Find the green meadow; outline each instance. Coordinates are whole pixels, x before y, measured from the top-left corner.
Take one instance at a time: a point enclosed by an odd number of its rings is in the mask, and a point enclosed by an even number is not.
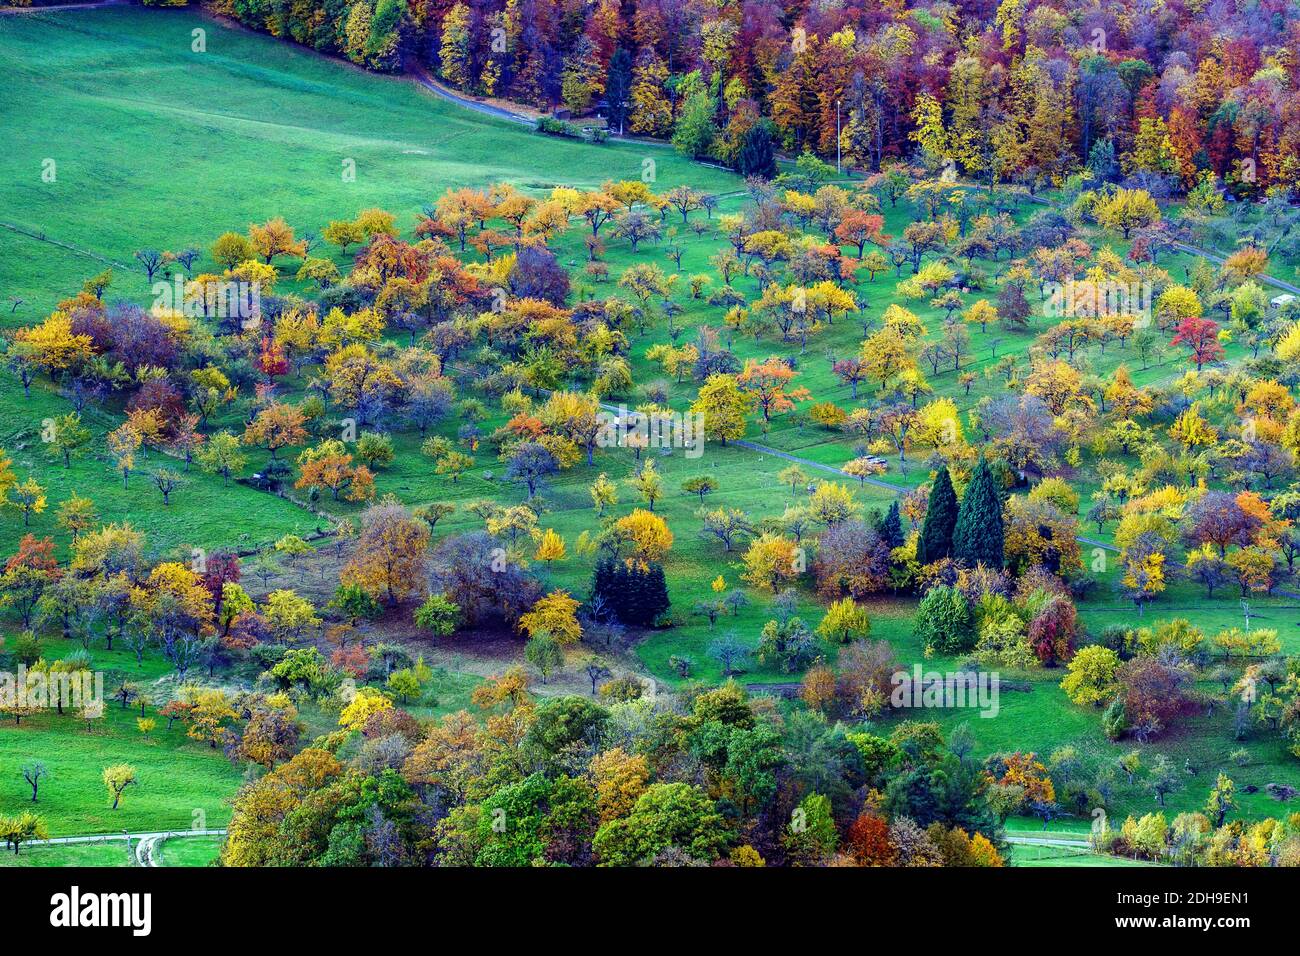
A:
[[[302,234],[375,206],[391,210],[407,235],[421,209],[449,188],[507,182],[538,196],[559,185],[591,189],[607,179],[651,178],[656,193],[684,183],[722,197],[717,215],[742,208],[744,183],[731,174],[689,162],[671,150],[635,144],[582,145],[451,106],[407,80],[383,77],[191,13],[120,8],[0,18],[0,66],[7,76],[0,116],[15,130],[0,155],[0,327],[36,322],[108,263],[116,264],[108,297],[148,303],[152,290],[132,257],[138,248],[202,248],[196,271],[213,268],[206,250],[216,235],[281,215]],[[0,727],[0,815],[27,809],[29,795],[14,768],[35,753],[50,767],[37,807],[54,834],[189,828],[199,813],[210,827],[223,825],[244,772],[179,728],[139,732],[135,710],[114,705],[89,729],[73,715],[42,714]],[[55,506],[74,492],[93,498],[104,521],[127,521],[147,533],[153,555],[185,558],[193,548],[257,549],[289,533],[305,536],[361,508],[323,498],[304,504],[191,470],[167,507],[146,472],[168,462],[155,452],[125,484],[99,450],[65,466],[44,454],[41,425],[71,407],[43,380],[28,395],[7,375],[0,379],[0,440],[20,479],[34,474],[47,489],[48,507],[27,523],[12,509],[0,513],[0,536],[51,535],[64,555],[69,541],[55,524]],[[716,683],[723,675],[707,646],[730,630],[752,645],[771,614],[763,595],[711,624],[693,605],[715,597],[713,581],[740,588],[740,554],[699,536],[698,499],[680,488],[688,478],[710,475],[720,484],[704,505],[743,508],[758,519],[778,516],[806,495],[776,479],[789,460],[715,442],[698,458],[653,452],[666,490],[656,505],[676,537],[668,567],[672,626],[639,634],[630,654],[641,670],[671,688],[683,683],[669,658],[690,658],[690,679]],[[671,273],[666,247],[681,245],[679,345],[712,324],[741,359],[790,356],[799,372],[794,383],[849,410],[875,397],[868,382],[855,399],[831,371],[834,359],[851,353],[896,295],[894,270],[851,283],[868,323],[846,316],[802,343],[728,335],[719,309],[689,295],[687,276],[715,272],[707,260],[726,244],[715,228],[698,235],[670,211],[665,238],[633,254],[622,241],[608,240],[609,283],[580,278],[585,230],[576,226],[553,245],[587,298],[618,295],[615,279],[633,262],[654,261]],[[1238,785],[1238,813],[1254,817],[1287,812],[1264,792],[1266,783],[1296,781],[1295,761],[1277,735],[1254,729],[1235,741],[1228,716],[1195,717],[1143,750],[1145,761],[1162,752],[1184,773],[1184,786],[1168,796],[1166,814],[1199,809],[1218,771],[1229,772]],[[1097,711],[1072,705],[1058,686],[1063,670],[1007,674],[996,719],[942,710],[937,718],[947,731],[967,722],[977,737],[976,754],[1075,747],[1095,766],[1112,765],[1135,745],[1106,740]],[[535,571],[547,587],[587,593],[592,558],[576,553],[577,536],[597,523],[587,487],[601,472],[620,484],[619,516],[642,504],[626,482],[639,463],[626,451],[605,451],[552,479],[539,502],[539,527],[556,529],[570,546],[568,556]],[[488,450],[458,482],[435,474],[416,433],[394,432],[396,459],[376,474],[377,489],[413,504],[524,499]],[[1241,622],[1238,596],[1226,586],[1212,600],[1190,584],[1176,584],[1141,617],[1116,594],[1113,560],[1079,608],[1089,630],[1185,615],[1209,633]],[[1014,354],[1027,369],[1031,342],[1049,324],[1040,315],[1025,334],[971,328],[971,350],[960,365],[928,376],[935,395],[953,399],[963,419],[984,396],[1006,394],[1002,378],[987,374],[999,357]],[[796,414],[749,426],[748,440],[834,468],[855,457],[853,442]],[[871,603],[872,638],[888,640],[904,665],[951,671],[963,660],[928,656],[911,629],[915,600],[885,597]],[[649,346],[674,340],[661,321],[632,339],[633,406],[660,385],[678,411],[688,407],[697,385],[674,380],[644,357]],[[1115,344],[1086,355],[1087,370],[1103,383],[1125,364],[1139,386],[1172,382],[1189,368],[1182,353],[1163,351],[1145,369],[1130,350]],[[466,706],[479,677],[440,662],[431,688],[413,713],[432,718]],[[1279,594],[1252,599],[1254,622],[1278,629],[1285,653],[1300,653],[1298,599]],[[30,865],[111,865],[116,843],[24,849]],[[164,681],[168,668],[154,651],[141,666],[127,651],[96,649],[95,665],[138,680]],[[1117,861],[1050,847],[1016,846],[1014,865],[1124,865]],[[167,865],[204,865],[215,856],[215,839],[166,840],[160,850]],[[891,461],[883,479],[902,491],[928,481],[927,451]],[[105,765],[134,764],[141,778],[114,812],[100,778]],[[867,511],[887,509],[895,491],[805,468],[811,478],[842,481]],[[1137,787],[1121,787],[1114,806],[1118,814],[1156,810],[1154,799]],[[800,678],[756,662],[740,677],[746,683],[791,685]],[[978,261],[988,286],[966,297],[995,299],[1004,259]],[[438,535],[477,530],[482,524],[463,508],[438,524]],[[98,440],[120,421],[120,406],[85,413]],[[923,301],[906,302],[938,340],[944,314]],[[304,708],[307,738],[333,730],[337,716]],[[900,234],[913,213],[904,202],[886,210],[886,232]],[[805,589],[798,613],[815,625],[824,607]],[[290,401],[304,396],[306,382],[293,377],[280,386]],[[1191,258],[1171,255],[1160,264],[1179,277]],[[225,411],[216,425],[239,428],[243,409]],[[734,283],[752,302],[759,283],[740,275]],[[455,656],[454,640],[428,644],[429,652]],[[1092,233],[1094,243],[1124,249],[1116,237]],[[280,288],[305,292],[289,271]],[[460,422],[448,421],[434,431],[453,437]],[[493,407],[485,433],[507,418]],[[1247,350],[1230,343],[1227,358],[1240,361]],[[262,467],[266,455],[253,451],[248,471]],[[1025,204],[1014,215],[1024,223],[1036,208]],[[976,373],[969,389],[958,381],[959,371]],[[1115,527],[1108,524],[1095,536],[1109,543]],[[53,640],[50,657],[72,650]]]

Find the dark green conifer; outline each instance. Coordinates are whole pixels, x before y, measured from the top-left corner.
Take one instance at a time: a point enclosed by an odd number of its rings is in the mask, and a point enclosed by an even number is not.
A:
[[[928,504],[917,547],[918,562],[927,564],[952,556],[954,544],[954,530],[957,523],[959,507],[955,491],[947,467],[942,465],[939,469],[930,491]]]
[[[962,498],[953,535],[952,557],[970,569],[981,563],[989,568],[1002,569],[1004,558],[1003,504],[991,468],[982,457]]]

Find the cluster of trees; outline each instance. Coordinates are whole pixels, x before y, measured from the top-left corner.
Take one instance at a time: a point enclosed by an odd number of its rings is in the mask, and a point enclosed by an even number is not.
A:
[[[1103,709],[1102,728],[1113,740],[1129,736],[1142,742],[1168,731],[1180,717],[1199,712],[1213,714],[1221,710],[1231,715],[1230,736],[1240,742],[1255,735],[1279,737],[1292,754],[1300,754],[1300,730],[1295,717],[1300,675],[1295,659],[1284,655],[1276,629],[1227,627],[1210,636],[1185,618],[1171,618],[1143,628],[1110,627],[1076,653],[1060,686],[1075,704]]]
[[[339,731],[321,738],[238,793],[222,860],[228,865],[413,865],[472,866],[587,865],[857,865],[1000,866],[1001,829],[986,800],[987,777],[947,748],[935,724],[905,723],[887,737],[825,723],[806,713],[779,719],[771,698],[751,698],[735,684],[689,690],[673,704],[642,697],[637,683],[620,683],[600,702],[581,697],[535,698],[517,667],[488,680],[474,693],[475,712],[459,711],[432,722],[415,719],[385,696],[360,693],[342,708]]]
[[[1161,810],[1138,817],[1128,815],[1119,829],[1107,827],[1093,834],[1092,841],[1100,851],[1126,857],[1180,865],[1256,867],[1295,866],[1300,859],[1300,820],[1293,814],[1283,819],[1266,818],[1253,822],[1236,819],[1225,822],[1225,818],[1236,806],[1236,787],[1231,778],[1220,772],[1211,790],[1204,811],[1179,813],[1169,820]]]

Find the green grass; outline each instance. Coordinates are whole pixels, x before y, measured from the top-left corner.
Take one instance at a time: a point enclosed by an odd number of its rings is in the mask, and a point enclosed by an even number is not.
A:
[[[225,26],[191,11],[164,12],[126,8],[6,17],[0,25],[0,63],[8,77],[6,105],[24,120],[14,128],[0,162],[0,217],[38,233],[128,264],[137,248],[207,247],[218,234],[281,214],[302,233],[372,206],[388,207],[408,229],[423,203],[434,201],[447,187],[484,186],[503,180],[537,191],[561,184],[592,187],[609,178],[640,178],[650,159],[658,190],[683,182],[718,191],[736,188],[736,177],[691,163],[669,150],[635,145],[592,146],[556,139],[446,103],[407,80],[376,76],[287,43]],[[39,315],[68,290],[23,279],[18,287],[33,293],[25,315]],[[31,275],[32,252],[22,261],[0,260],[0,286]],[[192,52],[192,30],[206,30],[206,52]],[[42,181],[42,162],[55,160],[56,181]],[[355,162],[356,181],[343,181],[343,161]],[[104,267],[87,259],[86,275]],[[126,291],[142,291],[143,277]]]
[[[147,282],[131,265],[135,249],[206,246],[221,232],[282,214],[301,234],[374,205],[390,209],[407,235],[420,207],[451,187],[507,181],[536,195],[560,184],[591,188],[607,178],[639,178],[652,159],[657,192],[683,182],[724,195],[722,212],[740,208],[736,177],[687,162],[668,150],[636,145],[591,146],[550,138],[449,105],[402,79],[377,77],[269,38],[223,27],[194,13],[121,8],[0,18],[0,63],[7,75],[6,103],[24,118],[0,155],[0,216],[37,237],[0,228],[0,290],[26,300],[15,312],[0,300],[0,325],[35,322],[109,260],[120,263],[109,296],[148,301]],[[196,807],[218,826],[241,774],[220,756],[172,731],[141,739],[132,714],[114,708],[93,737],[71,719],[42,715],[17,728],[0,726],[0,767],[39,752],[54,771],[40,805],[53,830],[64,833],[188,827]],[[57,536],[52,508],[74,490],[93,498],[105,520],[126,520],[146,531],[156,553],[185,555],[192,547],[251,546],[318,527],[322,520],[291,502],[195,473],[166,509],[144,473],[124,487],[105,461],[91,456],[66,470],[44,458],[38,440],[41,422],[68,409],[41,381],[27,400],[11,378],[0,379],[0,439],[21,478],[32,472],[48,489],[50,510],[32,519],[31,532]],[[779,515],[795,498],[774,476],[789,462],[716,443],[699,459],[660,457],[666,496],[656,505],[677,538],[667,570],[676,626],[643,634],[634,652],[647,672],[672,686],[680,681],[668,658],[690,657],[693,677],[716,682],[721,672],[706,652],[712,639],[733,628],[751,644],[769,615],[764,596],[713,626],[690,611],[720,574],[729,588],[741,585],[739,555],[698,537],[697,500],[679,491],[683,479],[707,473],[721,483],[707,506],[743,507],[757,518]],[[1097,711],[1073,706],[1059,689],[1060,670],[1004,675],[1026,685],[1003,693],[999,717],[985,720],[972,713],[928,712],[948,730],[966,720],[977,734],[977,754],[1076,746],[1096,765],[1112,763],[1133,746],[1104,740]],[[1218,769],[1262,791],[1238,797],[1242,815],[1286,812],[1262,793],[1265,782],[1294,782],[1297,766],[1276,738],[1255,732],[1244,742],[1232,740],[1229,717],[1197,718],[1145,749],[1198,768],[1169,799],[1168,814],[1199,808]],[[563,534],[571,555],[537,572],[548,586],[586,594],[592,561],[573,552],[578,534],[597,526],[586,488],[599,472],[623,480],[637,464],[629,453],[609,451],[556,477],[540,501],[540,525]],[[431,501],[522,500],[522,490],[502,484],[503,466],[485,449],[461,483],[434,475],[414,433],[396,433],[397,461],[377,474],[377,487],[415,505]],[[846,317],[816,334],[808,344],[737,336],[731,342],[740,359],[792,356],[815,399],[853,408],[875,400],[873,387],[864,383],[856,401],[831,373],[831,359],[856,351],[864,329]],[[754,420],[748,438],[835,467],[853,457],[853,441],[785,415],[764,428]],[[722,310],[688,297],[686,276],[712,272],[707,259],[725,243],[715,230],[698,237],[669,214],[684,251],[678,290],[684,342],[701,323],[722,329]],[[1211,602],[1192,586],[1175,584],[1140,621],[1186,614],[1209,633],[1241,620],[1236,596],[1224,590]],[[912,631],[913,600],[872,601],[873,637],[890,641],[902,663],[950,670],[956,659],[927,659]],[[671,338],[661,319],[644,334],[631,333],[635,391],[614,400],[643,401],[650,382],[664,381],[673,407],[683,409],[696,394],[693,382],[676,383],[644,358],[647,347]],[[1139,385],[1170,382],[1188,367],[1183,355],[1166,352],[1144,371],[1129,349],[1112,346],[1086,354],[1091,370],[1103,380],[1124,362]],[[1027,334],[972,330],[972,350],[961,370],[981,373],[1003,354],[1022,357],[1049,322],[1038,317]],[[1088,629],[1140,620],[1113,592],[1114,560],[1080,610]],[[431,718],[466,705],[477,677],[443,671],[415,712]],[[963,417],[981,397],[1005,393],[1001,381],[979,377],[967,395],[950,367],[931,376],[935,394],[954,399]],[[1300,650],[1291,598],[1253,599],[1260,626],[1278,626],[1286,650]],[[134,762],[142,781],[111,814],[98,776],[106,762]],[[637,254],[611,239],[606,256],[614,280],[633,262],[655,261],[671,272],[661,244],[646,243]],[[854,286],[876,319],[896,296],[892,270]],[[98,665],[157,679],[167,669],[152,656],[139,668],[127,653],[95,651]],[[885,476],[903,489],[928,480],[925,449]],[[580,269],[584,229],[574,228],[554,245],[562,263]],[[1155,802],[1139,788],[1121,788],[1115,813],[1147,813]],[[892,492],[846,480],[865,508],[885,508]],[[438,525],[439,535],[479,529],[479,520],[462,511]],[[12,812],[24,802],[19,780],[0,786],[0,812]],[[914,211],[904,202],[885,210],[888,231],[899,235]],[[742,679],[755,684],[797,680],[757,664]],[[943,316],[924,301],[908,303],[937,337]],[[307,709],[308,738],[333,728],[334,717]],[[24,531],[20,516],[0,514],[2,540],[13,541]],[[979,263],[993,277],[989,288],[966,299],[993,298],[1004,261]],[[88,416],[100,436],[119,419],[114,408]],[[815,625],[822,606],[804,591],[798,612]],[[324,512],[356,515],[359,505],[317,502]],[[1160,263],[1177,277],[1191,259],[1172,255]],[[207,52],[191,53],[191,30],[206,30]],[[221,427],[239,427],[243,404],[222,414]],[[291,400],[302,395],[304,381],[292,378],[280,387]],[[616,516],[640,504],[624,485]],[[753,301],[758,283],[742,275],[735,284]],[[1227,756],[1244,746],[1251,764],[1238,769]],[[54,183],[39,176],[46,158],[58,164]],[[612,280],[590,290],[599,297],[619,294]],[[1123,249],[1123,243],[1093,231],[1094,243]],[[344,160],[356,161],[356,181],[340,176]],[[1228,358],[1239,361],[1245,350],[1231,344]],[[505,420],[497,410],[484,431]]]
[[[104,717],[91,732],[71,713],[60,717],[51,710],[24,719],[19,727],[8,721],[0,730],[0,765],[9,769],[0,785],[0,814],[13,814],[29,808],[44,818],[52,836],[188,829],[198,820],[208,827],[222,827],[229,818],[228,800],[241,783],[242,770],[205,745],[188,739],[179,723],[169,732],[163,719],[147,738],[135,726],[138,710],[107,703]],[[104,767],[125,762],[136,768],[139,784],[126,790],[118,810],[111,810],[111,802],[101,778]],[[41,782],[38,804],[30,804],[30,791],[16,769],[31,758],[45,762],[50,775]]]
[[[1104,854],[1097,854],[1083,848],[1067,847],[1054,847],[1022,844],[1009,847],[1006,858],[1009,865],[1019,867],[1147,867],[1155,865],[1144,861],[1131,860]]]
[[[32,475],[45,490],[47,504],[43,513],[32,515],[28,524],[13,508],[0,511],[0,539],[15,543],[24,533],[53,537],[60,546],[70,544],[70,538],[57,524],[57,505],[75,493],[91,499],[104,522],[127,522],[147,535],[147,545],[158,557],[171,556],[189,563],[193,547],[210,550],[220,547],[243,549],[259,546],[290,533],[305,535],[325,524],[315,515],[283,498],[234,483],[225,487],[219,477],[204,473],[196,467],[185,473],[181,463],[154,451],[140,461],[125,485],[103,452],[102,436],[116,424],[106,412],[90,409],[83,413],[83,422],[95,432],[91,453],[72,460],[71,468],[49,457],[39,438],[44,421],[70,411],[67,403],[47,389],[35,384],[28,399],[13,377],[0,377],[0,444],[13,460],[13,471],[21,481]],[[165,507],[151,472],[164,467],[182,473],[183,483]]]
[[[224,837],[219,836],[188,836],[169,838],[161,841],[156,850],[156,855],[160,856],[159,866],[188,867],[207,866],[218,857]]]
[[[123,867],[133,865],[127,854],[124,840],[118,839],[112,841],[65,844],[42,845],[23,847],[17,856],[8,851],[0,854],[0,867]]]

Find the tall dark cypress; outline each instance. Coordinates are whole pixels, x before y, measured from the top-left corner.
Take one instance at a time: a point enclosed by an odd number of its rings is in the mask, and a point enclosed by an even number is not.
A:
[[[652,561],[645,576],[643,612],[646,618],[645,623],[650,624],[670,607],[670,601],[664,571],[662,565]]]
[[[905,541],[902,525],[899,503],[896,499],[891,504],[885,516],[878,529],[881,538],[891,549],[901,547]]]
[[[631,98],[633,63],[632,57],[626,49],[619,47],[611,57],[607,74],[605,93],[609,113],[608,128],[614,132],[622,132]]]
[[[952,556],[954,545],[954,530],[957,523],[959,510],[957,497],[947,467],[941,466],[931,487],[928,504],[918,543],[918,561],[924,565]]]
[[[662,566],[652,562],[645,568],[639,564],[603,558],[595,566],[592,593],[602,598],[606,607],[623,625],[648,626],[671,605]]]
[[[1004,551],[1003,505],[992,471],[982,457],[962,498],[954,531],[952,557],[971,569],[979,564],[998,569],[1003,567]]]
[[[758,176],[765,179],[773,178],[777,173],[775,153],[770,133],[765,122],[758,122],[746,134],[736,161],[736,170],[743,176]]]

